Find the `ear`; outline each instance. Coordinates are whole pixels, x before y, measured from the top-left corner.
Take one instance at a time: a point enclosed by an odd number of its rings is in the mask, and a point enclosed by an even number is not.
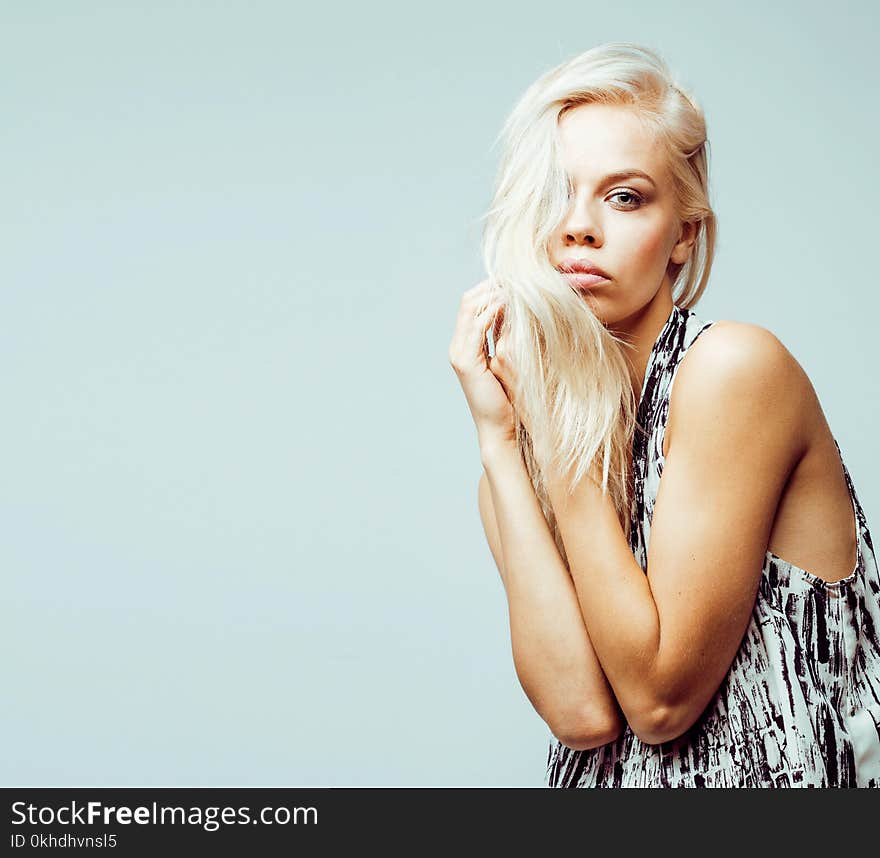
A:
[[[670,256],[670,263],[680,265],[688,261],[691,255],[696,240],[698,229],[699,221],[682,223],[681,231],[679,239],[675,245]]]

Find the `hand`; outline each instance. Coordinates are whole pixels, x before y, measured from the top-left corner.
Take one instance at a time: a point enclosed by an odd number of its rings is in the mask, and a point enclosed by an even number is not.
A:
[[[496,338],[495,357],[490,357],[488,351],[487,332],[491,329],[495,339],[503,318],[503,303],[501,289],[487,279],[463,294],[449,351],[449,359],[462,387],[481,440],[496,439],[516,441],[516,423],[514,409],[507,392],[515,379],[512,369],[499,352]]]

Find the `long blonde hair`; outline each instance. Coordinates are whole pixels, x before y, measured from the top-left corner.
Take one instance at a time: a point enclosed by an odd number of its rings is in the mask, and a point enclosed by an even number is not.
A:
[[[706,288],[714,253],[717,221],[709,202],[706,125],[702,110],[674,79],[664,61],[656,53],[635,44],[614,41],[592,48],[545,73],[524,92],[505,122],[494,144],[503,143],[492,202],[484,220],[482,251],[487,277],[501,286],[507,304],[501,335],[507,338],[506,352],[517,371],[517,437],[527,470],[564,562],[568,563],[539,462],[550,472],[565,475],[570,492],[600,460],[603,492],[610,495],[625,533],[629,536],[632,495],[630,475],[633,435],[639,428],[632,364],[624,351],[633,347],[610,332],[552,264],[548,246],[570,205],[568,177],[561,163],[557,121],[565,111],[588,103],[634,107],[645,128],[663,145],[672,177],[676,210],[681,221],[698,222],[696,241],[689,259],[676,271],[672,286],[674,304],[685,309],[694,306]],[[527,432],[519,415],[529,415]]]

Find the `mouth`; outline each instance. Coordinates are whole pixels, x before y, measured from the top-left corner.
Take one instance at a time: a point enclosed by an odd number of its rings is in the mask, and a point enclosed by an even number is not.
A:
[[[580,290],[588,290],[593,289],[610,282],[609,278],[593,273],[571,272],[563,272],[566,279],[573,288]]]
[[[557,270],[564,274],[575,274],[575,273],[596,275],[606,279],[610,279],[608,274],[598,266],[591,263],[585,259],[574,257],[569,257],[562,260],[560,264],[557,266]]]

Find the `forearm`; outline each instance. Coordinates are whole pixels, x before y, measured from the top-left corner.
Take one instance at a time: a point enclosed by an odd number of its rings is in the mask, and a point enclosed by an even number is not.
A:
[[[481,457],[490,488],[504,561],[502,578],[508,602],[512,650],[518,678],[529,700],[557,737],[570,746],[594,747],[613,740],[622,724],[617,702],[599,663],[586,630],[573,581],[561,557],[517,447],[513,442],[481,443]]]
[[[574,496],[570,498],[561,480],[548,480],[548,492],[571,566],[571,571],[582,615],[595,646],[595,651],[624,711],[628,713],[651,713],[656,710],[664,682],[658,659],[660,644],[660,619],[647,576],[635,560],[609,495],[602,496],[600,486],[586,478],[579,485]]]

